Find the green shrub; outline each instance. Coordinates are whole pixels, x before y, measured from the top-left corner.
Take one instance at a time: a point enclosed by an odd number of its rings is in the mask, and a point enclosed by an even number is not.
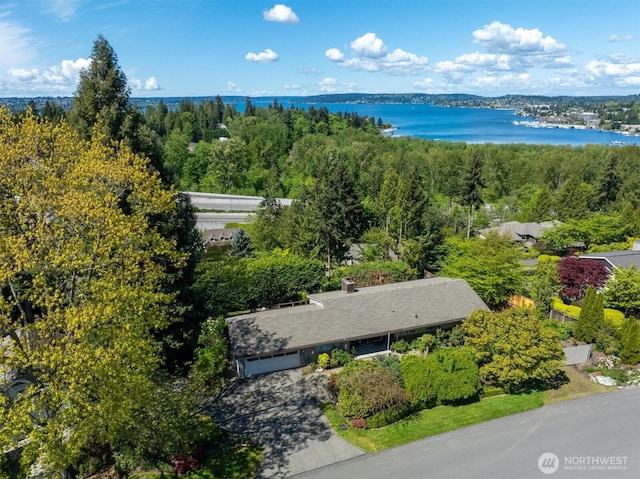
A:
[[[543,327],[546,327],[552,329],[558,333],[560,340],[565,341],[569,339],[573,336],[574,329],[576,323],[567,321],[565,322],[555,320],[545,319],[542,322]]]
[[[605,308],[604,311],[605,316],[605,320],[611,323],[617,330],[621,329],[625,321],[625,317],[624,313],[615,309]]]
[[[619,355],[622,345],[616,333],[616,329],[612,324],[605,321],[595,334],[594,341],[597,349],[608,355]]]
[[[388,409],[382,412],[377,413],[369,418],[367,420],[368,427],[372,429],[383,427],[396,422],[416,412],[417,408],[409,404],[405,404]]]
[[[553,299],[552,308],[564,314],[573,318],[578,319],[580,315],[581,309],[580,307],[571,305],[566,305],[561,299],[557,297]]]
[[[400,360],[396,355],[387,355],[383,356],[376,356],[373,361],[381,366],[392,371],[401,379]]]
[[[336,378],[336,385],[339,390],[337,405],[343,416],[348,419],[355,418],[368,418],[378,413],[408,402],[406,393],[403,389],[397,376],[393,371],[382,367],[371,361],[352,361],[346,365]]]
[[[246,289],[248,294],[247,305],[252,308],[263,306],[268,306],[278,303],[299,300],[302,292],[311,293],[320,291],[325,277],[323,262],[287,253],[271,253],[262,255],[250,260],[242,260],[246,269],[247,281]]]
[[[345,365],[353,360],[351,354],[343,349],[336,348],[331,351],[331,367],[340,367]]]
[[[505,394],[505,391],[501,388],[496,386],[488,385],[483,387],[482,393],[482,397],[484,398],[488,398],[500,395]]]
[[[406,340],[402,339],[401,339],[394,342],[390,345],[390,349],[395,352],[402,354],[407,352],[410,350],[411,346]]]
[[[317,362],[318,366],[324,369],[330,368],[330,364],[331,358],[328,353],[320,353],[317,358]]]
[[[349,266],[337,268],[334,272],[333,278],[330,284],[333,289],[339,289],[341,277],[350,277],[354,282],[357,287],[362,287],[390,283],[407,281],[417,279],[417,272],[406,263],[402,261],[374,261],[372,262],[366,262]]]
[[[573,305],[566,305],[561,299],[557,297],[553,299],[552,308],[558,311],[576,319],[580,317],[581,308]],[[618,330],[622,327],[625,317],[623,312],[610,308],[605,308],[604,310],[605,320],[613,324]]]
[[[431,334],[425,334],[420,337],[416,340],[419,342],[418,350],[422,352],[428,352],[426,353],[432,352],[437,349],[439,341],[437,337]]]
[[[422,357],[407,355],[401,359],[401,369],[406,391],[413,403],[428,406],[439,404],[460,404],[478,399],[481,388],[478,367],[470,350],[464,347],[440,349],[426,357]]]
[[[606,369],[602,371],[603,375],[611,378],[615,380],[619,384],[623,384],[627,381],[628,377],[627,373],[624,369],[617,368],[613,369]]]

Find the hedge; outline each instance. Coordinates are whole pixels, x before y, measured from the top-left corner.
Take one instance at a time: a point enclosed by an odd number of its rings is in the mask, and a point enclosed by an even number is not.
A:
[[[580,315],[581,308],[573,305],[566,305],[561,299],[556,297],[553,301],[552,308],[568,316],[578,319]],[[604,313],[605,319],[616,327],[616,329],[620,329],[624,322],[625,317],[623,312],[609,308],[604,308]]]

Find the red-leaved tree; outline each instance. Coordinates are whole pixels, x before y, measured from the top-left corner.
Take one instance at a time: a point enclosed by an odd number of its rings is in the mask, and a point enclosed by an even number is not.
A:
[[[587,287],[591,286],[597,289],[601,288],[606,284],[609,274],[604,264],[600,261],[589,259],[581,259],[574,256],[563,258],[558,264],[558,273],[560,282],[562,287],[561,292],[562,299],[566,301],[574,301],[584,297]]]

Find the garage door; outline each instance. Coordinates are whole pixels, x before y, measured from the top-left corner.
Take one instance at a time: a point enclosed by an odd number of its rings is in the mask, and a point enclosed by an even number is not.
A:
[[[299,351],[294,352],[284,353],[271,356],[251,359],[247,359],[245,362],[245,376],[249,376],[299,367],[300,366]]]

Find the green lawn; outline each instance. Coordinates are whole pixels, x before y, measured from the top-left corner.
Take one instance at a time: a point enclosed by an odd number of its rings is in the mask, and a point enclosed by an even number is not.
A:
[[[543,392],[534,392],[529,394],[499,396],[482,400],[476,403],[456,407],[450,406],[443,406],[421,411],[396,423],[377,429],[356,429],[347,424],[332,404],[323,404],[323,409],[333,428],[345,439],[366,451],[373,452],[402,445],[413,441],[484,421],[537,408],[544,405]],[[341,430],[340,425],[347,425],[347,430]]]
[[[420,439],[489,420],[537,408],[543,405],[615,390],[591,382],[574,367],[562,367],[568,381],[557,389],[520,395],[503,395],[484,399],[477,403],[457,407],[447,406],[424,410],[394,424],[378,429],[359,429],[351,427],[338,412],[332,403],[323,405],[323,409],[333,428],[345,439],[366,451],[373,452],[397,446]],[[347,426],[346,430],[341,429],[340,425]]]

